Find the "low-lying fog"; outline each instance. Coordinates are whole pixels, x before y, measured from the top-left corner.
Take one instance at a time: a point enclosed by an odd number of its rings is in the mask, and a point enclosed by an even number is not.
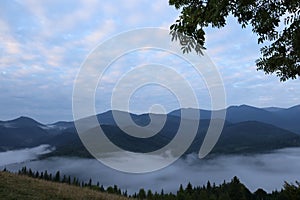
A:
[[[12,151],[0,152],[0,166],[8,165],[16,163],[20,163],[34,159],[38,158],[38,156],[44,154],[49,153],[54,150],[51,146],[44,144],[46,145],[41,145],[37,147],[32,148],[28,148],[19,150]]]
[[[284,181],[293,182],[300,179],[300,148],[292,148],[279,150],[272,153],[248,156],[221,156],[208,160],[199,160],[196,155],[190,155],[185,159],[181,159],[170,166],[161,170],[155,172],[144,174],[133,174],[123,173],[109,168],[94,159],[55,157],[44,160],[35,160],[39,155],[49,151],[49,146],[43,145],[36,148],[4,152],[0,153],[0,165],[2,170],[6,165],[6,168],[11,171],[16,171],[25,166],[41,171],[47,170],[54,173],[58,170],[63,174],[79,177],[81,180],[88,181],[91,177],[94,183],[99,182],[105,186],[117,184],[123,190],[127,189],[129,193],[136,192],[141,188],[150,189],[159,191],[163,188],[165,192],[173,192],[177,190],[180,184],[186,185],[189,181],[194,185],[204,185],[208,180],[212,183],[221,184],[224,180],[229,181],[234,176],[238,176],[243,183],[251,190],[254,191],[258,188],[262,188],[269,192],[276,189],[281,189]],[[153,158],[153,162],[158,161]]]

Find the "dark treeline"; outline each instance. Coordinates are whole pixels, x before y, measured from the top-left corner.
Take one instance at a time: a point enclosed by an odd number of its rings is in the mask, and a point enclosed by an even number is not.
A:
[[[88,182],[80,181],[78,178],[64,175],[61,175],[59,171],[54,174],[49,173],[46,171],[40,172],[36,171],[34,172],[30,169],[24,167],[17,173],[21,175],[26,175],[30,177],[72,185],[80,187],[86,187],[95,190],[124,196],[139,199],[162,200],[300,200],[300,184],[297,180],[295,184],[285,182],[282,189],[279,191],[276,190],[270,193],[268,193],[261,188],[252,193],[245,185],[241,183],[239,179],[235,177],[229,182],[224,181],[221,185],[212,184],[208,181],[206,185],[193,187],[191,183],[189,183],[185,187],[181,185],[176,193],[165,193],[163,189],[159,192],[155,191],[155,192],[141,188],[138,193],[135,193],[131,195],[127,195],[127,190],[122,191],[117,185],[111,186],[106,188],[98,182],[95,185],[90,178]],[[2,170],[6,172],[6,169]]]

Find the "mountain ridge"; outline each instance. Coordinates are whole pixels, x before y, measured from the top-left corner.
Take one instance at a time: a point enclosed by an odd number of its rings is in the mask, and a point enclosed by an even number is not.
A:
[[[254,108],[267,111],[270,112],[279,111],[286,110],[290,110],[297,109],[300,113],[300,103],[299,105],[295,105],[287,108],[275,107],[263,107],[261,108],[245,104],[240,104],[242,105],[233,105],[229,106],[225,109],[223,109],[213,110],[215,112],[226,110],[230,109],[228,108],[233,108],[237,107],[239,108],[243,107]],[[16,120],[20,118],[26,118],[31,119],[38,123],[45,125],[53,125],[61,123],[71,123],[74,121],[66,120],[60,120],[50,123],[43,123],[28,116],[20,116],[12,119],[6,120],[0,120],[0,124],[3,122],[7,122]],[[194,108],[189,107],[185,108],[181,108],[175,109],[165,114],[171,114],[182,109],[195,110],[199,110],[205,112],[212,112],[212,110],[197,108]],[[162,115],[164,114],[154,113],[141,113],[139,114],[121,110],[116,110],[114,111],[120,112],[129,113],[132,115],[138,116],[151,114],[156,115]],[[98,114],[97,115],[97,116],[111,112],[113,110],[107,110]],[[274,110],[272,111],[269,110]]]
[[[288,109],[271,112],[266,110],[245,105],[228,107],[226,115],[226,119],[223,131],[214,152],[241,153],[256,152],[266,150],[272,150],[287,147],[295,147],[300,146],[300,133],[292,130],[300,130],[300,126],[295,115],[300,116],[300,106],[295,106]],[[166,115],[158,114],[144,113],[139,115],[120,111],[107,111],[96,116],[99,123],[109,139],[118,146],[130,151],[143,152],[149,152],[167,145],[174,137],[181,120],[181,110],[188,115],[184,120],[192,122],[196,115],[200,113],[200,125],[196,136],[191,146],[186,152],[197,152],[201,145],[205,136],[210,120],[218,120],[216,119],[210,119],[211,111],[194,109],[188,109],[184,108],[179,110],[174,110]],[[40,144],[49,144],[57,147],[56,154],[61,155],[79,155],[88,156],[89,154],[82,144],[75,127],[75,122],[69,121],[61,121],[50,124],[42,124],[28,117],[20,117],[16,119],[5,121],[0,121],[0,151],[36,146]],[[148,129],[150,132],[154,130],[149,124],[152,118],[156,124],[163,123],[164,116],[166,121],[161,130],[155,135],[149,138],[137,138],[124,133],[123,128],[130,131]],[[89,124],[90,117],[76,121],[87,126],[87,130],[93,129],[97,124]],[[124,116],[129,114],[132,121],[138,125],[139,129],[133,127],[125,120]],[[114,118],[113,114],[119,115],[124,127],[119,127]],[[7,126],[12,124],[15,126]],[[266,138],[270,138],[269,142]]]

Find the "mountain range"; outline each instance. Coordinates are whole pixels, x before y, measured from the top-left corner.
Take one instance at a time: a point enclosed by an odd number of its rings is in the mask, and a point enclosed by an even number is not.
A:
[[[261,122],[269,124],[300,134],[300,124],[299,126],[300,118],[300,105],[294,106],[290,108],[278,108],[274,107],[262,108],[258,108],[246,105],[239,106],[231,106],[226,109],[226,121],[233,123],[243,122],[248,121],[254,121]],[[198,110],[200,115],[200,119],[210,119],[211,115],[211,111],[205,110]],[[180,117],[181,110],[176,110],[168,114]],[[194,109],[190,109],[191,114],[189,119],[194,119],[193,114],[195,111]]]
[[[224,127],[219,140],[211,153],[214,154],[258,153],[288,147],[300,147],[300,105],[289,108],[288,109],[271,107],[267,108],[258,108],[245,105],[239,106],[232,106],[226,109],[226,117],[224,123]],[[180,124],[181,116],[182,112],[188,113],[184,120],[191,122],[196,119],[195,117],[198,111],[200,115],[200,125],[192,144],[186,152],[187,153],[198,152],[200,148],[208,128],[210,120],[221,120],[219,119],[210,119],[212,111],[204,110],[183,108],[171,112],[165,115],[157,114],[144,114],[138,115],[129,113],[134,122],[139,125],[145,127],[152,120],[160,123],[164,117],[166,120],[162,128],[156,135],[146,138],[139,138],[126,134],[115,122],[112,111],[108,111],[97,115],[98,120],[107,137],[115,144],[124,149],[129,151],[140,152],[150,152],[160,148],[168,144],[174,138]],[[41,144],[49,144],[56,147],[56,150],[45,156],[77,156],[90,157],[90,155],[83,145],[76,131],[74,122],[58,122],[51,124],[42,124],[28,117],[20,117],[16,119],[7,121],[0,121],[0,151],[4,151],[37,146]],[[122,116],[128,113],[120,111],[114,111],[122,120]],[[130,131],[135,129],[125,124],[125,129]],[[88,118],[82,120],[88,121]],[[89,128],[93,130],[94,126]]]

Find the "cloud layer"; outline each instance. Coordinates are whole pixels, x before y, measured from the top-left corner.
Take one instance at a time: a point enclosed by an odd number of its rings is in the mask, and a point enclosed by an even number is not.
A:
[[[23,115],[31,116],[43,122],[53,122],[59,120],[72,120],[72,95],[73,83],[83,61],[96,45],[121,32],[142,27],[161,27],[168,28],[178,15],[178,11],[168,5],[168,1],[125,0],[111,1],[80,0],[76,1],[46,1],[40,2],[30,0],[20,1],[5,0],[0,2],[0,89],[1,95],[0,102],[1,114],[0,119],[4,120],[13,118]],[[219,69],[225,85],[228,105],[243,104],[248,104],[260,107],[269,106],[289,107],[300,103],[299,80],[289,81],[281,84],[275,76],[267,76],[261,72],[256,72],[255,61],[259,56],[259,47],[256,40],[256,36],[252,34],[251,28],[241,29],[234,19],[229,18],[228,26],[219,30],[207,28],[207,44],[208,54]],[[181,73],[194,85],[201,108],[210,108],[210,97],[202,79],[197,76],[182,60],[178,60],[161,52],[138,52],[134,55],[129,55],[125,58],[121,58],[119,63],[112,67],[111,72],[107,74],[105,85],[98,91],[104,99],[109,99],[112,85],[115,79],[125,71],[136,65],[150,61],[165,65],[178,66],[182,67]],[[178,105],[175,98],[170,95],[162,98],[157,97],[163,90],[149,89],[141,90],[139,97],[132,97],[132,102],[144,102],[137,106],[133,105],[135,112],[144,112],[149,110],[149,104],[156,102],[163,105],[167,105],[166,110],[175,109]],[[110,101],[106,100],[102,102],[98,102],[96,106],[99,112],[109,109]]]
[[[48,153],[49,153],[54,150],[53,149],[51,146],[47,145],[40,145],[40,146],[32,148],[28,148],[19,150],[12,151],[0,152],[0,166],[3,166],[12,164],[17,163],[21,163],[32,160],[37,159],[39,156],[40,155]]]
[[[300,179],[299,171],[300,165],[299,159],[300,153],[300,148],[291,148],[276,151],[272,153],[247,156],[221,156],[208,160],[199,160],[196,155],[188,155],[185,159],[181,159],[170,166],[161,170],[144,174],[130,174],[117,171],[107,167],[93,159],[71,158],[54,157],[43,160],[33,161],[26,161],[28,150],[11,152],[8,154],[1,154],[1,165],[6,165],[7,169],[15,171],[19,170],[21,167],[26,166],[39,171],[47,170],[54,173],[58,170],[63,174],[79,177],[81,180],[88,181],[91,177],[95,184],[98,181],[105,186],[116,185],[125,190],[126,188],[130,193],[137,192],[140,188],[151,189],[160,192],[162,188],[168,192],[176,192],[180,184],[186,185],[189,181],[194,185],[201,185],[206,184],[208,180],[212,183],[220,184],[224,181],[230,181],[233,176],[238,176],[243,183],[252,191],[262,188],[269,192],[276,189],[279,190],[282,188],[284,181],[293,182]],[[6,158],[14,156],[23,158],[19,162],[25,161],[25,162],[17,164],[9,164],[13,162]],[[119,154],[119,158],[113,157],[111,162],[121,161],[126,158]],[[161,158],[153,157],[151,162],[161,162]],[[37,149],[29,150],[36,152]]]

